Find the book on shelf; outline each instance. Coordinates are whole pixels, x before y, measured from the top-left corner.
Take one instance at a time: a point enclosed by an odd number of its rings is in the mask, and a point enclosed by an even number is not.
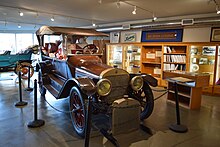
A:
[[[164,49],[164,53],[171,53],[172,51],[170,47],[169,46],[165,46]]]
[[[176,64],[178,65],[172,64],[164,64],[164,71],[167,70],[176,70],[185,71],[186,70],[186,66],[184,65]]]
[[[186,63],[186,56],[184,55],[164,55],[164,62],[171,62],[182,63]]]

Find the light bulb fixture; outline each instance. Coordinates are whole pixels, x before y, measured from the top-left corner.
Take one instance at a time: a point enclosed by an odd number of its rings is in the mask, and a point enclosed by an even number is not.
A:
[[[135,16],[137,9],[135,5],[134,7],[134,11],[133,9],[132,14],[134,14]]]
[[[157,19],[157,18],[154,14],[153,12],[153,16],[152,21],[156,21]]]
[[[120,8],[120,0],[117,0],[116,4],[117,8]]]
[[[95,27],[96,25],[93,20],[92,22],[92,26]]]
[[[215,13],[220,14],[220,9],[219,5],[216,5],[216,10],[217,12]]]
[[[98,3],[101,4],[102,2],[102,0],[98,0]]]
[[[53,22],[55,21],[54,16],[51,17],[51,18],[52,23]]]
[[[39,13],[37,11],[36,13],[36,18],[40,17],[39,16]]]
[[[17,27],[20,29],[21,27],[21,25],[19,23]]]
[[[24,15],[23,12],[19,11],[19,15],[22,16]]]

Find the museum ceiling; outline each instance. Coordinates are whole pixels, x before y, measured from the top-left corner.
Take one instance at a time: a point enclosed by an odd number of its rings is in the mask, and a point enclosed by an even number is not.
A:
[[[0,0],[0,30],[38,30],[36,29],[43,25],[74,27],[97,28],[97,29],[106,28],[122,27],[122,24],[125,28],[130,26],[137,28],[144,25],[149,26],[160,25],[164,23],[169,24],[180,24],[183,19],[192,19],[196,23],[206,23],[213,24],[219,23],[220,14],[216,14],[216,9],[218,9],[220,2],[219,0],[148,0],[131,0],[127,1],[113,0],[12,0]],[[23,16],[20,16],[19,12],[23,12]],[[157,20],[153,21],[153,17],[157,17]],[[136,15],[131,13],[136,10]],[[54,17],[54,21],[50,20]],[[95,26],[91,25],[95,23]]]

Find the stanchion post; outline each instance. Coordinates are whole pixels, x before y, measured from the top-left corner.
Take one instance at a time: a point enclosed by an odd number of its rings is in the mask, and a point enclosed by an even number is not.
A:
[[[37,81],[35,78],[34,83],[34,120],[30,122],[29,122],[27,126],[31,128],[35,128],[43,126],[45,123],[45,121],[43,120],[38,119],[37,116]]]
[[[16,107],[19,107],[27,105],[28,103],[22,100],[22,88],[21,77],[21,73],[19,70],[18,74],[19,82],[19,95],[20,101],[15,104]]]
[[[26,90],[24,91],[32,91],[34,89],[30,87],[30,80],[31,76],[30,78],[30,73],[31,69],[30,71],[30,66],[28,66],[28,87],[24,89]]]
[[[175,132],[182,133],[184,133],[188,131],[188,129],[185,125],[181,125],[180,118],[179,106],[178,91],[178,83],[177,85],[176,81],[172,84],[174,85],[175,93],[175,98],[176,112],[176,122],[178,123],[174,124],[171,124],[169,127],[169,129]]]
[[[91,128],[91,96],[89,96],[88,99],[88,105],[87,103],[88,107],[87,105],[86,121],[85,136],[85,140],[84,147],[89,147],[90,134]]]

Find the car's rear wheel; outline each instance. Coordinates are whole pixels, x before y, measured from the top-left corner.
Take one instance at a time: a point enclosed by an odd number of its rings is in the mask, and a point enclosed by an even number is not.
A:
[[[143,120],[147,118],[152,114],[154,106],[154,99],[152,91],[150,87],[147,83],[144,83],[143,88],[141,90],[137,91],[130,90],[129,96],[134,98],[139,101],[141,106],[141,110],[140,119]]]
[[[85,97],[77,87],[73,87],[71,90],[70,94],[69,103],[69,108],[71,112],[70,114],[72,122],[74,129],[79,136],[83,137],[85,136],[86,112],[86,108],[84,100]]]

